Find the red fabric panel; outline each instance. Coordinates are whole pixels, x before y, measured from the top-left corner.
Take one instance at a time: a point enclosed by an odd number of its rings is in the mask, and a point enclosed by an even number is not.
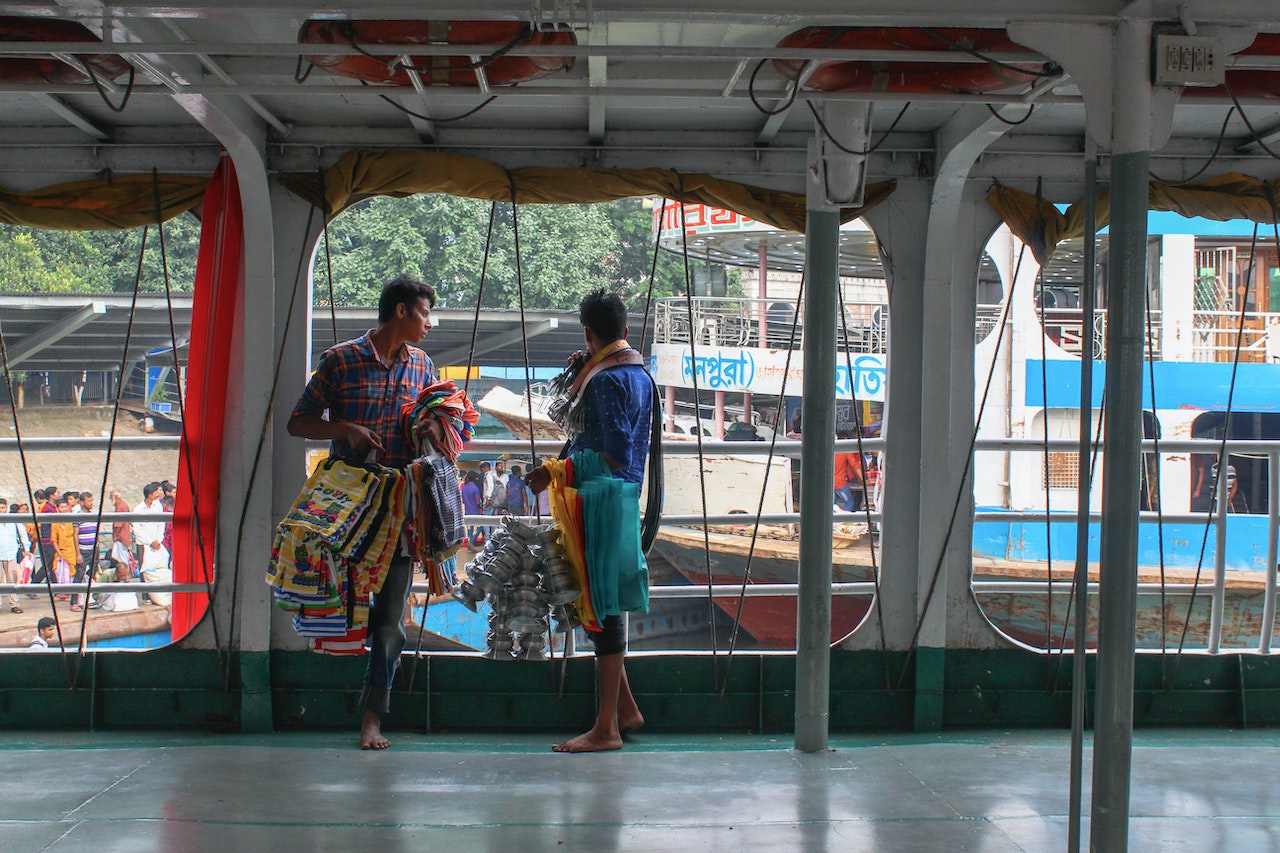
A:
[[[203,583],[212,579],[228,375],[237,301],[243,288],[243,215],[235,170],[229,157],[223,157],[210,181],[205,196],[194,288],[187,377],[184,395],[183,432],[179,458],[173,534],[173,581]],[[203,616],[208,606],[207,593],[174,593],[171,609],[171,636],[175,641],[185,635]]]

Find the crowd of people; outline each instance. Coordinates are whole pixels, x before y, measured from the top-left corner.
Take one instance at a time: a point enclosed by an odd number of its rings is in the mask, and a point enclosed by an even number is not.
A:
[[[171,581],[172,523],[163,516],[173,512],[176,488],[171,481],[151,481],[141,489],[141,501],[132,507],[116,488],[109,492],[104,511],[155,514],[157,519],[111,522],[108,540],[105,522],[99,530],[97,496],[91,491],[63,490],[55,485],[34,490],[35,505],[34,515],[30,504],[0,496],[0,579],[9,584],[82,583],[91,575],[97,581]],[[55,602],[66,602],[71,612],[102,608],[128,609],[131,603],[120,596],[94,596],[92,602],[77,593],[54,595]],[[47,648],[50,638],[44,622],[54,625],[50,617],[42,617],[37,623],[31,649]],[[170,602],[170,594],[154,592],[140,596],[141,603],[164,606]],[[8,597],[9,613],[23,614],[23,596],[12,592]],[[84,518],[56,521],[46,515],[78,515]],[[32,592],[25,597],[33,601],[41,596]],[[137,606],[136,595],[131,606]]]
[[[514,464],[507,471],[505,460],[483,461],[479,468],[468,471],[463,475],[461,487],[463,506],[466,515],[516,516],[537,515],[550,520],[550,496],[545,492],[535,494],[525,483],[524,476],[526,469]],[[496,526],[490,525],[468,525],[463,547],[479,550]]]

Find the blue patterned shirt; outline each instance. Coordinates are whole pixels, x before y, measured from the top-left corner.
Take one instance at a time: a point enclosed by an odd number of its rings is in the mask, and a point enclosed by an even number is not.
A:
[[[389,366],[377,355],[367,332],[358,338],[337,344],[324,352],[315,371],[293,411],[293,415],[321,414],[328,409],[330,421],[342,420],[366,427],[378,436],[384,448],[375,461],[388,467],[403,468],[411,461],[413,454],[397,422],[403,404],[415,402],[422,388],[434,381],[434,366],[423,350],[407,344],[403,345],[397,359]],[[331,455],[352,461],[361,462],[347,442],[333,440],[330,449]]]
[[[570,453],[587,450],[605,453],[622,466],[613,476],[635,483],[642,483],[649,445],[653,399],[653,384],[644,368],[637,365],[619,365],[601,371],[590,380],[584,393],[584,429],[570,447]]]

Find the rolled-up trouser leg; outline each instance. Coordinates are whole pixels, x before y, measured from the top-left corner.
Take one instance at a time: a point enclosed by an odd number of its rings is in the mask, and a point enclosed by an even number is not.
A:
[[[602,657],[623,653],[626,649],[626,624],[624,615],[610,615],[601,620],[601,631],[592,636],[596,657]]]
[[[403,620],[412,573],[411,559],[397,552],[390,565],[382,589],[373,598],[370,609],[368,633],[369,648],[364,684],[359,705],[380,714],[389,711],[390,690],[406,641]]]

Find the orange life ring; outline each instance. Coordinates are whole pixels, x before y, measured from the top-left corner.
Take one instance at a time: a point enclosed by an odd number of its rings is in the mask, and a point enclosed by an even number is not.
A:
[[[925,93],[930,92],[987,93],[1029,83],[1040,73],[1044,63],[1037,58],[1016,66],[991,63],[840,61],[822,62],[804,83],[806,88],[821,91],[848,91]],[[969,28],[877,28],[809,27],[790,34],[777,47],[861,50],[950,51],[966,48],[984,54],[1034,53],[1010,39],[1004,30]],[[774,67],[786,77],[796,80],[805,64],[804,60],[773,60]]]
[[[1233,70],[1229,68],[1226,72],[1226,80],[1232,91],[1238,98],[1280,98],[1280,69],[1274,70]],[[1257,35],[1251,45],[1235,54],[1241,56],[1273,56],[1280,55],[1280,34],[1270,34],[1265,33]],[[1189,86],[1184,89],[1184,96],[1197,97],[1213,97],[1224,98],[1228,97],[1225,87],[1197,87]]]
[[[407,70],[397,60],[400,56],[409,55],[415,70],[424,84],[438,86],[477,86],[476,64],[468,53],[454,56],[413,56],[411,46],[422,44],[483,45],[575,45],[577,39],[571,31],[541,32],[521,22],[484,21],[371,20],[355,21],[308,20],[301,27],[298,38],[301,44],[330,45],[352,45],[369,50],[367,54],[343,56],[339,55],[309,54],[306,58],[317,67],[334,74],[369,82],[407,86],[411,85]],[[492,85],[511,85],[547,76],[573,67],[574,57],[500,55],[479,60],[487,82]],[[386,46],[404,48],[398,53],[385,51]]]
[[[101,44],[101,39],[87,28],[73,21],[19,17],[0,17],[0,44],[7,42],[71,42],[93,44]],[[45,83],[58,84],[87,82],[87,76],[78,69],[54,57],[45,55],[0,58],[0,83]],[[74,54],[103,79],[112,80],[129,71],[131,66],[124,58],[116,54],[87,54],[78,52]]]

